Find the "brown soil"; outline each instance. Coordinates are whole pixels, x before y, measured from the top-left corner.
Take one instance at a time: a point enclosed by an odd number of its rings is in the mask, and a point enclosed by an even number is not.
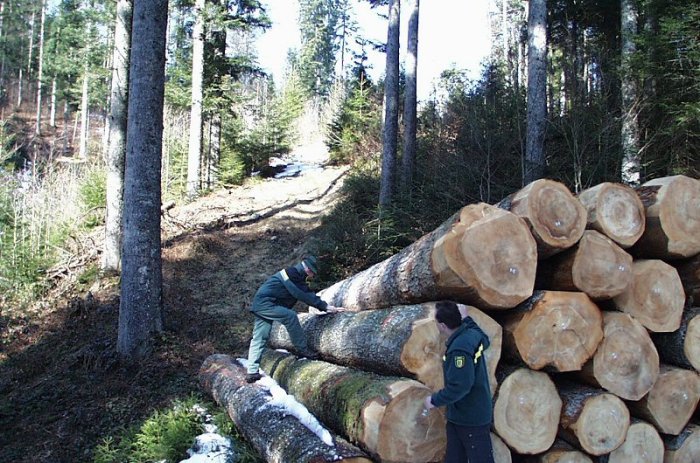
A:
[[[158,339],[155,351],[151,358],[136,365],[123,363],[115,353],[119,305],[118,279],[102,278],[84,290],[67,278],[53,289],[51,297],[38,304],[30,314],[18,315],[6,307],[0,313],[0,462],[70,462],[91,461],[95,447],[105,436],[117,436],[125,428],[139,423],[155,411],[200,390],[197,381],[198,368],[209,354],[220,352],[238,356],[245,355],[253,320],[247,309],[255,291],[268,275],[298,260],[307,250],[324,212],[333,206],[345,170],[337,168],[327,168],[289,179],[253,181],[248,186],[217,192],[186,205],[169,209],[163,216],[163,241],[164,311],[167,329]]]

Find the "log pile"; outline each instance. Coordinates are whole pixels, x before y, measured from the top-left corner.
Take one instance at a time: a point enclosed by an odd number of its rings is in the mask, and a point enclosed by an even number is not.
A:
[[[299,314],[310,345],[321,356],[314,362],[297,357],[285,329],[274,326],[268,347],[286,351],[266,350],[261,368],[316,415],[343,444],[367,456],[347,456],[381,462],[440,462],[445,452],[444,409],[422,414],[422,398],[442,387],[442,358],[445,347],[434,322],[434,301],[454,299],[491,338],[491,346],[485,353],[493,393],[494,421],[492,431],[495,461],[584,462],[692,462],[700,460],[700,416],[695,411],[700,398],[700,180],[679,175],[651,181],[636,189],[615,183],[599,184],[575,196],[559,182],[539,179],[495,205],[469,204],[433,231],[397,254],[318,293],[327,302],[356,311],[323,315]],[[261,429],[260,423],[242,418],[248,408],[212,380],[212,361],[208,360],[201,372],[204,387],[226,407],[239,428]],[[277,431],[270,431],[267,439],[286,441]],[[234,374],[220,368],[218,372],[230,381]],[[272,447],[256,436],[258,449]]]

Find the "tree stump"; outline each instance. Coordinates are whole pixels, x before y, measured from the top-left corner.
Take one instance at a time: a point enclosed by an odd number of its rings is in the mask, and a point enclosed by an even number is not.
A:
[[[587,227],[598,231],[611,239],[624,249],[633,245],[643,234],[645,227],[645,209],[635,190],[628,186],[618,183],[604,182],[583,191],[577,196],[587,211]]]

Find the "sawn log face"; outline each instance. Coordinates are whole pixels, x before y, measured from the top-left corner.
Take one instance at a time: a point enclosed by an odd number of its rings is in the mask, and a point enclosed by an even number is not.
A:
[[[628,186],[616,183],[604,182],[581,192],[578,197],[587,211],[587,226],[607,236],[624,248],[628,248],[637,242],[645,230],[645,212],[644,207],[635,190]]]

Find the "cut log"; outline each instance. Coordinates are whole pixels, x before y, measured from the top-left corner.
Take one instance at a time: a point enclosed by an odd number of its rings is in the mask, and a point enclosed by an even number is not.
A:
[[[676,267],[684,288],[686,295],[690,300],[690,305],[700,305],[700,253],[691,259],[676,263]]]
[[[626,438],[622,444],[608,455],[603,456],[599,460],[600,463],[659,463],[663,461],[664,455],[664,444],[657,430],[651,425],[642,421],[634,420],[629,427]]]
[[[645,231],[632,250],[634,257],[667,259],[671,258],[686,258],[700,253],[700,180],[681,175],[676,175],[652,180],[644,184],[636,190],[645,208],[646,222]]]
[[[618,312],[604,312],[603,317],[603,339],[594,355],[577,374],[582,378],[592,384],[602,387],[624,399],[631,400],[639,400],[652,388],[659,374],[659,357],[655,347],[645,328],[630,315]]]
[[[670,333],[652,333],[652,338],[657,348],[659,355],[663,362],[684,368],[693,369],[700,372],[700,307],[691,307],[684,310],[681,320],[681,324],[678,330]]]
[[[426,386],[414,380],[397,377],[388,377],[320,361],[301,360],[291,354],[265,349],[260,366],[289,393],[305,406],[326,425],[382,462],[438,462],[443,458],[446,444],[445,421],[442,409],[434,409],[423,417],[423,400],[432,392]]]
[[[302,462],[307,463],[335,462],[339,460],[356,463],[371,463],[372,461],[365,453],[336,436],[330,446],[282,407],[273,403],[270,393],[260,385],[246,383],[245,378],[246,370],[229,356],[223,355],[212,355],[206,359],[201,368],[199,378],[204,389],[211,394],[219,405],[225,408],[239,431],[267,462],[274,463]]]
[[[510,449],[497,434],[491,432],[490,434],[493,452],[493,459],[494,463],[512,463],[512,457]]]
[[[696,463],[700,461],[700,426],[695,424],[690,424],[677,436],[662,436],[665,448],[663,463]]]
[[[546,452],[539,456],[537,463],[593,463],[590,457],[584,453],[576,449],[561,439],[556,439],[553,445]]]
[[[682,283],[675,268],[661,260],[651,259],[635,261],[632,266],[633,281],[623,292],[613,298],[616,308],[631,315],[649,330],[655,332],[669,332],[676,331],[680,326],[685,300],[685,296]]]
[[[435,230],[393,256],[367,269],[320,292],[321,297],[333,305],[359,310],[377,309],[400,305],[450,299],[484,308],[511,308],[531,295],[534,285],[537,258],[535,242],[522,218],[484,203],[466,206]]]
[[[501,201],[498,206],[511,212],[521,217],[527,222],[536,241],[539,259],[547,258],[572,246],[580,239],[585,229],[587,221],[586,209],[564,184],[546,179],[541,179],[533,182]]]
[[[562,403],[554,384],[546,373],[523,368],[510,369],[502,368],[497,373],[500,386],[495,397],[494,408],[494,428],[496,432],[506,443],[510,447],[520,454],[535,454],[543,452],[551,446],[556,436],[557,432]]]
[[[435,391],[444,387],[442,367],[446,339],[440,335],[434,317],[435,303],[427,303],[422,305],[398,306],[388,309],[321,315],[299,314],[299,319],[310,347],[317,351],[323,359],[345,366],[355,367],[385,375],[403,376],[416,379]],[[496,390],[495,371],[501,352],[502,330],[499,324],[476,308],[470,308],[468,313],[489,337],[491,344],[484,354],[490,374],[493,379],[492,390]],[[295,350],[287,332],[282,325],[275,323],[270,334],[269,347]]]
[[[598,307],[582,292],[538,291],[530,299],[513,310],[502,314],[503,326],[504,354],[521,360],[529,367],[536,370],[548,367],[561,372],[579,370],[582,366],[594,353],[603,336],[602,325],[602,316]]]
[[[492,392],[496,391],[498,385],[496,377],[496,370],[501,357],[502,341],[502,329],[501,325],[489,316],[475,307],[459,304],[458,306],[463,318],[466,316],[470,316],[489,338],[490,342],[490,346],[484,353],[487,364],[487,368],[489,376],[490,389]]]
[[[651,390],[640,401],[628,402],[628,406],[634,415],[642,418],[654,424],[659,431],[666,434],[679,434],[687,424],[695,411],[700,397],[700,377],[695,370],[689,370],[661,364],[659,375]]]
[[[594,300],[609,299],[620,294],[628,287],[632,280],[632,256],[625,251],[606,236],[594,230],[587,230],[575,246],[549,259],[540,261],[537,271],[536,288],[541,289],[567,291],[582,291]]]
[[[604,182],[583,191],[577,196],[587,211],[587,227],[598,231],[611,239],[623,248],[627,248],[633,245],[643,234],[645,227],[645,209],[635,190],[628,186],[616,183]]]
[[[560,422],[559,437],[590,454],[598,456],[609,453],[621,445],[625,439],[630,423],[630,414],[623,401],[613,394],[597,389],[567,381],[558,381],[557,386],[563,404]]]

